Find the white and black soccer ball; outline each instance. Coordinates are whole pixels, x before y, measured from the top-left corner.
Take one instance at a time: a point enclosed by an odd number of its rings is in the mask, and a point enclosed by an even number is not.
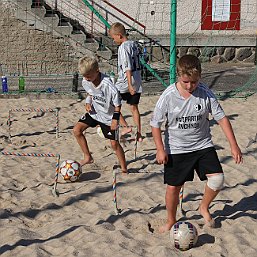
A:
[[[82,171],[81,166],[77,161],[71,160],[66,160],[62,162],[60,166],[60,173],[64,180],[68,182],[74,182],[78,180],[80,175],[81,175]]]
[[[198,234],[197,230],[194,225],[189,222],[181,221],[174,224],[170,231],[170,238],[172,243],[174,244],[175,248],[180,249],[178,250],[185,251],[191,249],[197,242],[198,238]]]

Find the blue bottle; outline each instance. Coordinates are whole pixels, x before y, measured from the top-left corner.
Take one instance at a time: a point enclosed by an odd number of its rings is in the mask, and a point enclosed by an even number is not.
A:
[[[7,93],[8,91],[8,86],[7,77],[6,76],[2,76],[2,91],[3,93]]]

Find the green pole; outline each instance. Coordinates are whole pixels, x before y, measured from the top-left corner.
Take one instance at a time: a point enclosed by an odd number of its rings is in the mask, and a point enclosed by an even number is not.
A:
[[[176,17],[177,5],[177,1],[175,0],[171,0],[171,8],[170,19],[171,23],[170,24],[170,84],[174,83],[176,80]]]
[[[155,71],[151,66],[146,63],[143,57],[141,57],[140,60],[141,63],[147,68],[156,79],[160,81],[163,86],[168,87],[168,86],[165,82]]]

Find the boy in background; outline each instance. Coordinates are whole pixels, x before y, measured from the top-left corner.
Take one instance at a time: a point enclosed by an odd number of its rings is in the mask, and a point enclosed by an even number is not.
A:
[[[134,122],[137,127],[138,132],[137,135],[137,139],[140,143],[143,140],[141,132],[141,119],[138,107],[139,102],[142,91],[141,68],[139,57],[140,52],[138,46],[134,41],[128,40],[127,34],[124,26],[121,23],[117,22],[110,27],[109,33],[112,38],[117,45],[119,45],[118,52],[118,77],[117,81],[115,85],[118,89],[120,93],[122,100],[126,101],[130,106],[130,107]],[[122,134],[131,132],[131,128],[126,127],[122,130]],[[120,123],[124,126],[128,126],[122,115],[121,116]]]

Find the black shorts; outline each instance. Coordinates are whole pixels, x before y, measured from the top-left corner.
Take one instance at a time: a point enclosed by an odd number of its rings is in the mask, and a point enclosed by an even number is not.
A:
[[[141,93],[137,93],[133,95],[132,95],[128,92],[126,93],[120,93],[122,100],[126,101],[128,105],[129,104],[131,105],[135,105],[139,104],[139,100],[140,100]]]
[[[187,181],[193,181],[194,177],[194,169],[201,181],[205,180],[207,179],[206,175],[216,173],[223,173],[223,171],[217,155],[216,151],[214,147],[210,147],[208,148],[188,153],[178,154],[172,154],[168,155],[168,163],[164,165],[164,183],[173,186],[179,186],[183,185]]]
[[[118,134],[117,130],[111,130],[111,127],[94,119],[87,113],[79,119],[79,122],[81,122],[88,125],[90,127],[95,127],[99,125],[101,128],[105,138],[112,140],[118,140]]]

